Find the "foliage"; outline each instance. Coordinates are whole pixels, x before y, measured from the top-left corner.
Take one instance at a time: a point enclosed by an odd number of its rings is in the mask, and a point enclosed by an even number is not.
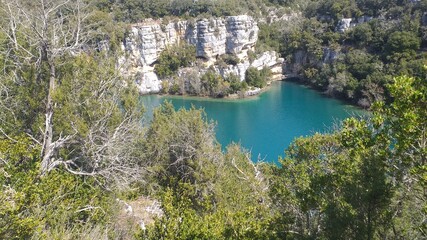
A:
[[[406,58],[407,59],[415,56],[416,52],[420,47],[420,40],[418,36],[412,32],[408,32],[404,31],[400,32],[397,31],[392,33],[388,39],[385,47],[388,55],[388,59],[396,61],[402,58]]]
[[[113,217],[114,203],[110,193],[103,190],[93,179],[74,175],[59,169],[52,172],[40,179],[39,172],[40,159],[38,149],[34,145],[32,140],[25,136],[20,136],[14,140],[0,139],[0,157],[2,161],[0,165],[1,176],[0,181],[1,185],[0,200],[0,237],[6,239],[20,239],[35,236],[39,238],[47,238],[53,234],[64,234],[72,228],[77,234],[77,230],[89,225],[106,224]]]
[[[180,191],[181,195],[174,195],[169,189],[162,198],[163,206],[165,210],[165,216],[157,221],[153,227],[146,233],[141,233],[139,237],[149,239],[264,239],[272,235],[267,229],[266,221],[260,217],[263,216],[256,207],[247,207],[243,209],[237,209],[232,211],[217,207],[216,208],[208,203],[208,211],[202,214],[199,213],[191,207],[191,203],[187,200],[185,191]]]
[[[196,59],[196,52],[194,46],[187,44],[183,43],[177,45],[166,48],[160,55],[155,66],[155,71],[158,76],[162,78],[169,77],[176,73],[180,67],[187,67],[194,63]]]
[[[160,199],[164,213],[145,231],[141,230],[136,237],[152,239],[426,239],[427,133],[427,91],[424,46],[422,41],[421,13],[426,10],[425,3],[408,3],[404,1],[359,0],[313,1],[303,13],[307,18],[297,18],[292,26],[260,25],[260,48],[280,50],[289,61],[303,65],[299,70],[306,82],[332,95],[345,98],[367,107],[372,105],[372,114],[366,119],[349,118],[333,132],[295,139],[278,166],[265,163],[253,163],[248,152],[235,143],[223,150],[214,137],[214,124],[208,121],[203,111],[194,108],[175,110],[170,102],[155,110],[151,125],[141,128],[142,109],[135,88],[119,76],[115,64],[116,53],[125,31],[124,24],[115,21],[135,22],[144,17],[212,15],[219,16],[245,12],[260,13],[269,4],[292,6],[308,4],[302,1],[239,1],[168,1],[135,0],[119,1],[95,0],[88,7],[81,1],[66,1],[54,0],[39,8],[28,1],[3,1],[0,9],[0,61],[2,68],[0,86],[0,239],[43,239],[112,238],[123,239],[132,235],[132,230],[121,227],[123,216],[119,217],[117,196],[138,197],[143,194]],[[223,78],[210,69],[200,77],[198,72],[189,75],[189,88],[178,78],[165,83],[165,90],[179,94],[188,93],[219,97],[245,90],[248,86],[263,87],[270,74],[268,69],[249,68],[244,83],[234,74]],[[168,78],[180,68],[192,65],[195,60],[194,47],[179,45],[164,50],[156,66],[157,74]],[[343,17],[358,17],[364,15],[377,17],[383,15],[393,21],[378,19],[362,24],[342,34],[334,32],[337,21]],[[223,58],[225,64],[237,64],[235,56],[228,55]],[[111,51],[104,51],[98,45],[106,39]],[[49,160],[44,172],[42,166],[46,155]],[[335,58],[325,58],[326,54],[335,54]],[[396,74],[413,75],[392,78]],[[123,185],[136,187],[130,191]]]
[[[120,50],[120,44],[124,39],[127,28],[126,24],[121,22],[117,23],[108,12],[98,10],[94,9],[88,16],[86,20],[86,24],[90,27],[91,33],[90,40],[90,44],[97,47],[99,51],[108,50],[104,48],[106,48],[110,51],[115,52]]]
[[[114,51],[108,52],[95,47],[100,39],[112,32],[110,19],[102,13],[93,13],[83,1],[68,1],[56,0],[33,5],[27,1],[4,2],[0,8],[1,48],[0,59],[6,63],[0,75],[1,101],[0,148],[1,224],[1,238],[12,239],[33,238],[38,239],[77,238],[90,233],[97,239],[96,232],[119,237],[114,228],[116,204],[111,190],[121,189],[140,177],[143,163],[135,147],[142,130],[140,122],[143,110],[137,99],[138,95],[134,88],[117,75]],[[110,35],[110,44],[121,37]],[[102,21],[99,25],[89,24],[95,19]],[[16,27],[10,28],[10,22],[15,22]]]
[[[386,172],[383,163],[388,155],[383,146],[369,146],[371,142],[378,142],[370,138],[381,138],[381,136],[373,136],[367,127],[366,123],[360,122],[354,119],[347,119],[340,133],[336,135],[324,136],[316,135],[310,139],[300,139],[293,144],[288,151],[289,158],[282,160],[284,175],[292,175],[296,179],[295,196],[304,215],[310,212],[315,213],[307,220],[299,219],[299,221],[307,221],[307,226],[321,225],[320,229],[311,228],[298,230],[301,234],[305,233],[312,237],[319,236],[325,236],[337,239],[347,237],[354,239],[358,237],[370,239],[374,233],[376,224],[386,221],[387,214],[386,210],[390,199],[390,185],[386,179]]]
[[[150,239],[167,238],[174,236],[179,239],[196,238],[238,238],[244,236],[261,236],[256,234],[266,234],[258,218],[264,215],[259,210],[263,209],[264,204],[258,204],[258,199],[266,194],[261,190],[263,182],[256,179],[255,173],[250,170],[254,168],[247,155],[241,152],[239,146],[229,147],[227,155],[224,157],[214,142],[212,128],[201,117],[201,111],[196,109],[174,111],[171,103],[167,103],[156,111],[148,133],[146,147],[159,164],[155,168],[157,172],[155,177],[162,186],[162,205],[166,215],[158,220],[149,233],[140,233]],[[150,139],[159,139],[155,146]],[[243,176],[246,181],[241,181]]]
[[[199,171],[204,168],[208,168],[217,161],[218,148],[215,147],[213,127],[213,124],[202,119],[203,114],[201,110],[192,109],[188,111],[184,109],[175,112],[171,103],[166,103],[154,112],[153,119],[144,142],[144,148],[147,154],[146,158],[151,160],[155,167],[155,171],[158,181],[161,185],[173,187],[176,180],[193,183],[204,184],[204,179],[213,173]]]
[[[73,140],[59,152],[58,156],[65,161],[76,159],[75,163],[66,167],[75,171],[89,174],[102,175],[109,181],[115,181],[125,183],[123,179],[124,175],[131,174],[126,177],[137,178],[139,173],[130,168],[136,168],[142,164],[137,154],[136,142],[142,131],[140,124],[143,112],[143,107],[137,98],[139,92],[132,86],[125,86],[123,81],[117,74],[114,61],[103,56],[89,56],[83,54],[65,62],[58,70],[62,83],[57,88],[53,96],[58,108],[54,121],[58,134],[71,135]],[[81,102],[76,102],[76,99],[85,99]],[[122,159],[117,161],[118,155]],[[116,170],[118,175],[113,174]],[[126,170],[122,172],[118,169]]]
[[[238,56],[230,54],[222,54],[217,61],[217,64],[221,66],[222,65],[231,65],[236,66],[239,62],[240,64],[240,58],[239,60]]]
[[[207,96],[217,98],[221,98],[227,96],[231,94],[239,93],[247,89],[247,82],[241,82],[239,77],[233,74],[230,74],[225,78],[218,74],[216,72],[214,69],[210,69],[200,76],[198,72],[194,69],[190,69],[184,72],[181,76],[172,78],[168,81],[163,81],[163,92],[171,94],[178,94],[182,95],[185,94],[199,96]]]
[[[208,70],[201,78],[201,84],[202,92],[209,96],[218,97],[222,97],[227,95],[228,93],[230,84],[224,80],[221,76],[214,72],[215,71]]]
[[[273,201],[280,212],[285,215],[291,215],[297,217],[291,222],[287,219],[279,219],[279,226],[285,225],[298,235],[309,238],[331,238],[335,239],[346,238],[356,239],[395,238],[421,238],[425,236],[425,224],[419,220],[425,218],[425,194],[421,190],[425,181],[421,180],[424,173],[425,146],[419,143],[424,141],[425,122],[418,117],[425,115],[425,109],[419,108],[423,103],[421,96],[425,96],[425,80],[398,76],[390,86],[390,93],[394,100],[391,104],[377,103],[374,108],[373,117],[369,120],[358,120],[354,118],[345,120],[342,127],[331,134],[323,135],[317,134],[311,137],[297,139],[287,151],[287,157],[281,160],[281,168],[274,170],[272,193]],[[414,181],[406,181],[402,179],[414,179]]]
[[[271,73],[270,69],[266,68],[264,68],[261,70],[259,70],[253,67],[249,67],[246,71],[245,76],[245,82],[250,86],[261,88],[265,87],[265,86],[271,75]]]
[[[326,25],[320,22],[315,19],[305,19],[294,28],[295,29],[290,29],[289,32],[284,32],[284,54],[291,54],[295,53],[300,50],[305,51],[312,55],[316,58],[320,58],[323,52],[322,49],[322,35],[325,31]]]
[[[247,86],[247,84],[245,87],[246,82],[241,82],[239,77],[233,74],[231,74],[224,80],[227,81],[230,85],[229,93],[239,93],[237,92],[242,91],[246,90]]]
[[[420,9],[426,9],[422,3],[411,3],[403,1],[352,1],[347,0],[337,1],[322,0],[316,1],[305,9],[305,17],[295,18],[292,24],[282,25],[280,30],[284,43],[282,53],[290,65],[289,70],[300,77],[302,82],[325,92],[331,96],[341,98],[364,107],[370,107],[377,100],[390,100],[385,86],[390,80],[392,75],[408,74],[412,75],[414,71],[419,72],[421,62],[425,60],[425,55],[420,51],[423,47],[420,23],[423,19],[419,13]],[[342,33],[336,32],[339,21],[344,18],[351,18],[349,29]],[[374,80],[380,73],[384,76],[384,80]],[[387,19],[380,17],[387,15]],[[412,62],[416,60],[420,62]]]
[[[189,0],[123,0],[117,1],[97,0],[92,3],[94,6],[102,11],[108,12],[112,11],[112,14],[117,21],[130,22],[132,23],[141,21],[141,19],[153,17],[154,18],[159,18],[167,16],[194,17],[205,15],[218,17],[252,13],[252,15],[259,15],[261,11],[265,11],[267,1],[261,0],[218,0],[214,1],[208,0],[200,0],[196,2]]]
[[[211,239],[240,238],[244,237],[257,238],[264,236],[268,233],[265,228],[267,221],[266,201],[265,182],[257,173],[258,169],[251,161],[248,153],[242,152],[239,146],[235,145],[227,147],[227,153],[224,157],[214,139],[212,124],[202,119],[203,114],[201,110],[192,109],[188,110],[182,109],[175,111],[170,103],[166,103],[155,111],[144,146],[147,150],[148,158],[153,159],[152,169],[154,173],[153,179],[154,183],[160,184],[160,194],[165,215],[156,222],[147,232],[141,232],[139,237],[148,239],[169,238],[173,237],[179,239],[196,238]]]
[[[281,41],[282,35],[280,31],[280,25],[277,23],[272,23],[270,24],[259,24],[258,27],[259,27],[258,38],[256,45],[256,48],[257,52],[263,52],[269,50],[273,50],[280,53],[283,47]]]

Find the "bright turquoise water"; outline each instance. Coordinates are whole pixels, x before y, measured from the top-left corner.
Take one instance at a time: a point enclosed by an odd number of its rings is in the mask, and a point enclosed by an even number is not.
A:
[[[217,139],[221,145],[225,146],[232,142],[240,142],[242,146],[252,151],[252,158],[255,162],[259,158],[269,162],[276,162],[279,155],[284,156],[284,151],[295,138],[314,134],[316,132],[326,132],[337,122],[353,114],[360,114],[361,110],[344,104],[337,100],[327,98],[315,91],[290,82],[275,82],[269,90],[254,98],[239,100],[225,100],[179,97],[161,97],[154,95],[142,97],[150,116],[153,106],[157,106],[166,99],[171,101],[177,110],[182,107],[189,109],[192,105],[198,108],[204,108],[208,118],[217,122],[216,131]]]

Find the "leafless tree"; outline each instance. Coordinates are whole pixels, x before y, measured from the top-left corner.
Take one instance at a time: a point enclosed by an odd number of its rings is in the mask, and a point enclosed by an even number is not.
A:
[[[54,152],[71,138],[71,136],[60,137],[57,139],[53,139],[53,124],[54,106],[52,94],[55,90],[58,79],[57,80],[56,66],[58,58],[67,54],[78,53],[87,40],[83,23],[86,16],[84,11],[85,5],[82,0],[41,0],[33,1],[19,0],[13,1],[1,0],[1,11],[8,25],[1,26],[2,30],[7,36],[14,52],[19,53],[14,55],[16,64],[19,65],[25,62],[35,63],[39,71],[42,63],[46,63],[49,67],[49,84],[46,102],[45,113],[45,126],[42,134],[43,138],[41,144],[41,158],[42,156],[41,171],[43,175],[47,172],[52,162]],[[22,44],[20,38],[24,38],[27,44]]]
[[[112,117],[113,108],[111,104],[117,99],[124,88],[128,87],[118,75],[100,76],[98,93],[108,92],[108,96],[93,95],[97,101],[106,101],[103,116],[94,120],[89,126],[88,134],[82,137],[76,127],[74,133],[63,134],[55,130],[54,119],[58,106],[53,96],[60,85],[62,80],[58,72],[64,58],[79,56],[90,48],[92,30],[94,26],[87,21],[90,14],[86,0],[0,0],[0,31],[4,33],[9,44],[7,49],[0,53],[11,61],[16,70],[9,77],[18,79],[20,74],[20,67],[26,64],[34,67],[36,74],[41,75],[48,69],[49,76],[44,79],[47,89],[44,111],[44,127],[37,133],[27,133],[35,142],[41,146],[41,163],[40,172],[42,176],[59,166],[63,166],[71,173],[91,176],[98,175],[124,183],[123,179],[133,176],[137,177],[139,169],[137,165],[139,160],[132,155],[130,139],[138,134],[141,128],[137,113],[125,113],[121,122],[113,127],[107,126],[108,118]],[[58,157],[58,150],[62,148],[70,148],[79,144],[79,153],[73,158],[65,160]],[[8,87],[0,82],[0,92],[7,97]],[[2,111],[11,105],[4,100],[0,100],[0,106]]]

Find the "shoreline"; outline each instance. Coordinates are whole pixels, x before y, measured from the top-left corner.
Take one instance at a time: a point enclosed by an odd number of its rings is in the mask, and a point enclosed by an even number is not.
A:
[[[204,96],[196,95],[190,95],[186,94],[178,95],[166,93],[158,93],[140,94],[140,96],[155,95],[156,95],[163,98],[163,97],[172,98],[183,98],[207,101],[222,101],[231,102],[255,100],[255,99],[259,98],[259,96],[266,92],[270,90],[272,86],[275,82],[285,82],[285,78],[281,80],[273,80],[267,83],[265,87],[260,89],[257,93],[252,95],[248,95],[244,97],[239,97],[239,94],[235,93],[224,97],[219,98],[217,97]]]
[[[359,105],[353,102],[352,102],[345,98],[341,97],[337,97],[331,96],[322,91],[315,87],[307,83],[302,82],[298,80],[300,78],[296,77],[289,77],[282,80],[284,82],[288,82],[292,83],[305,87],[314,91],[327,98],[334,99],[342,102],[346,104],[346,105],[350,105],[354,107],[358,108],[365,111],[369,111],[370,113],[370,107],[366,108]]]
[[[203,96],[183,94],[184,95],[175,95],[167,93],[156,93],[142,94],[139,96],[155,95],[162,98],[171,98],[178,99],[182,98],[201,101],[209,101],[230,102],[251,101],[256,100],[263,94],[271,89],[275,83],[280,82],[286,82],[298,85],[314,91],[322,96],[326,98],[333,99],[341,102],[345,105],[351,106],[361,110],[368,111],[369,113],[370,109],[368,108],[364,108],[347,100],[343,98],[339,98],[330,96],[312,86],[308,84],[305,84],[297,80],[291,80],[294,78],[285,78],[278,80],[273,80],[269,81],[265,87],[255,94],[251,95],[248,95],[244,97],[239,97],[238,93],[231,94],[225,97],[218,98],[218,97]]]

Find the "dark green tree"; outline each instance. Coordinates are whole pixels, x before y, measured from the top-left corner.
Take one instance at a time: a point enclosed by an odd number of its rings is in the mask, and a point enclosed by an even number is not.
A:
[[[388,59],[392,61],[397,61],[400,59],[408,59],[415,56],[416,52],[420,47],[420,39],[415,32],[400,31],[396,31],[391,34],[388,39],[385,47]]]
[[[177,72],[179,68],[184,67],[188,67],[195,62],[196,58],[196,54],[195,47],[186,43],[182,43],[174,46],[170,46],[165,49],[160,55],[155,66],[155,71],[160,78],[170,77]]]

